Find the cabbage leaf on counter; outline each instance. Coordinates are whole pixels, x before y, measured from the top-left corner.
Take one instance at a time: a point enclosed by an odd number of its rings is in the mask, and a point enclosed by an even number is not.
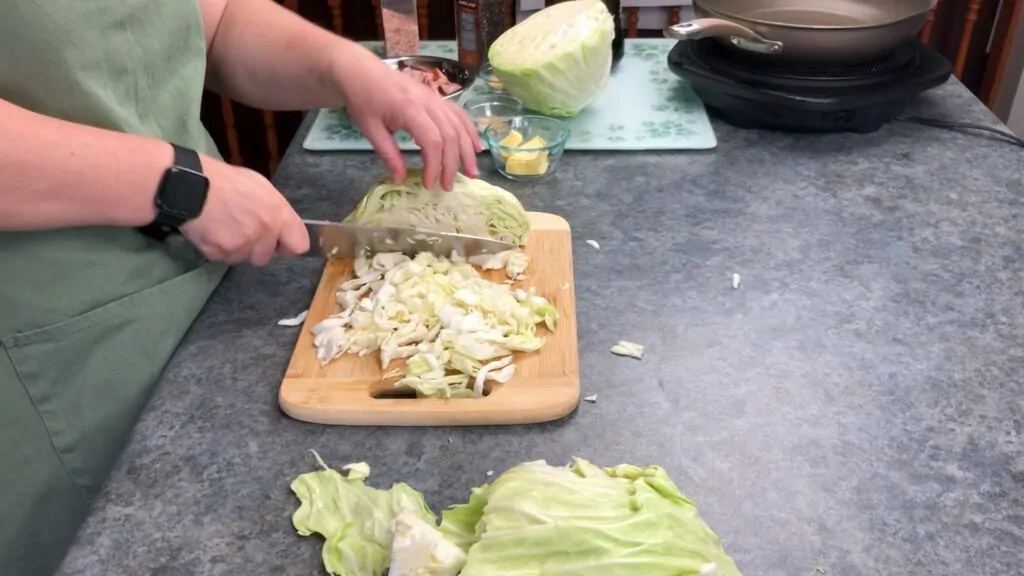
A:
[[[694,503],[683,495],[661,467],[621,465],[605,469],[578,458],[567,467],[553,467],[542,461],[525,462],[505,472],[490,484],[472,489],[468,502],[443,511],[440,528],[418,492],[401,483],[386,491],[367,487],[360,478],[345,477],[329,468],[300,476],[291,486],[302,503],[292,520],[300,535],[324,534],[324,563],[329,573],[338,576],[379,576],[391,565],[391,576],[520,576],[537,574],[583,576],[742,576],[717,536],[700,517]]]
[[[299,535],[306,536],[316,533],[325,538],[322,557],[326,571],[337,576],[382,576],[390,564],[395,518],[401,513],[411,514],[433,525],[437,519],[426,504],[421,493],[403,483],[394,484],[388,491],[365,486],[364,479],[370,475],[369,467],[364,463],[347,466],[347,476],[327,466],[319,456],[313,453],[322,470],[301,474],[291,484],[291,489],[300,501],[300,505],[293,515],[293,524]]]

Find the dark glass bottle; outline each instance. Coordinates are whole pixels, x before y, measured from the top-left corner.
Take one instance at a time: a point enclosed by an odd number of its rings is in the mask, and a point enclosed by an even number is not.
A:
[[[621,0],[603,0],[613,17],[615,35],[612,41],[612,66],[613,68],[620,62],[624,55],[624,46],[625,32],[622,23],[622,19]]]

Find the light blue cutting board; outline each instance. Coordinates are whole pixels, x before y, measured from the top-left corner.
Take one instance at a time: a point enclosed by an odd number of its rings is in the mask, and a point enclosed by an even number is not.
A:
[[[575,117],[566,121],[573,133],[566,147],[570,150],[703,150],[715,148],[717,141],[703,104],[686,82],[670,72],[667,67],[667,54],[676,41],[665,39],[636,39],[625,41],[625,55],[599,98]],[[343,109],[321,109],[303,144],[304,149],[315,151],[372,151],[371,145],[351,122]],[[421,54],[455,58],[455,42],[421,42]],[[462,101],[488,92],[487,84],[479,79],[463,97]],[[401,150],[419,150],[417,146],[406,133],[398,133],[396,137]],[[367,42],[366,46],[380,53],[382,46],[379,42]]]

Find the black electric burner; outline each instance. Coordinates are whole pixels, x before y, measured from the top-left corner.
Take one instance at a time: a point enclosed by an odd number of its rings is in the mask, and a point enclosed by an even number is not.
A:
[[[799,132],[873,132],[903,113],[908,102],[916,95],[945,83],[951,75],[952,65],[942,55],[916,40],[904,44],[885,57],[866,63],[836,67],[802,67],[775,62],[768,57],[731,48],[714,39],[678,42],[669,53],[668,64],[671,71],[689,81],[694,91],[711,113],[740,128],[760,128]]]

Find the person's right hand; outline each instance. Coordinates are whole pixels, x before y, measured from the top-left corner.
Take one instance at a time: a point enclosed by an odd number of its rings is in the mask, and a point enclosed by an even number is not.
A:
[[[309,251],[309,237],[303,222],[280,192],[263,176],[249,169],[237,167],[209,157],[202,157],[202,165],[211,185],[201,215],[181,227],[182,234],[198,248],[207,259],[234,264],[249,262],[256,266],[266,265],[275,253],[282,256],[293,256]]]
[[[379,58],[367,50],[362,48],[352,52],[352,59],[347,66],[348,76],[337,79],[344,95],[345,105],[354,124],[360,129],[389,168],[395,182],[403,182],[406,172],[403,157],[392,135],[402,129],[411,135],[420,148],[423,161],[423,185],[430,190],[437,184],[444,190],[450,191],[460,168],[470,178],[478,177],[476,154],[483,149],[476,129],[465,110],[454,102],[442,99],[435,90],[414,79],[383,64]]]

